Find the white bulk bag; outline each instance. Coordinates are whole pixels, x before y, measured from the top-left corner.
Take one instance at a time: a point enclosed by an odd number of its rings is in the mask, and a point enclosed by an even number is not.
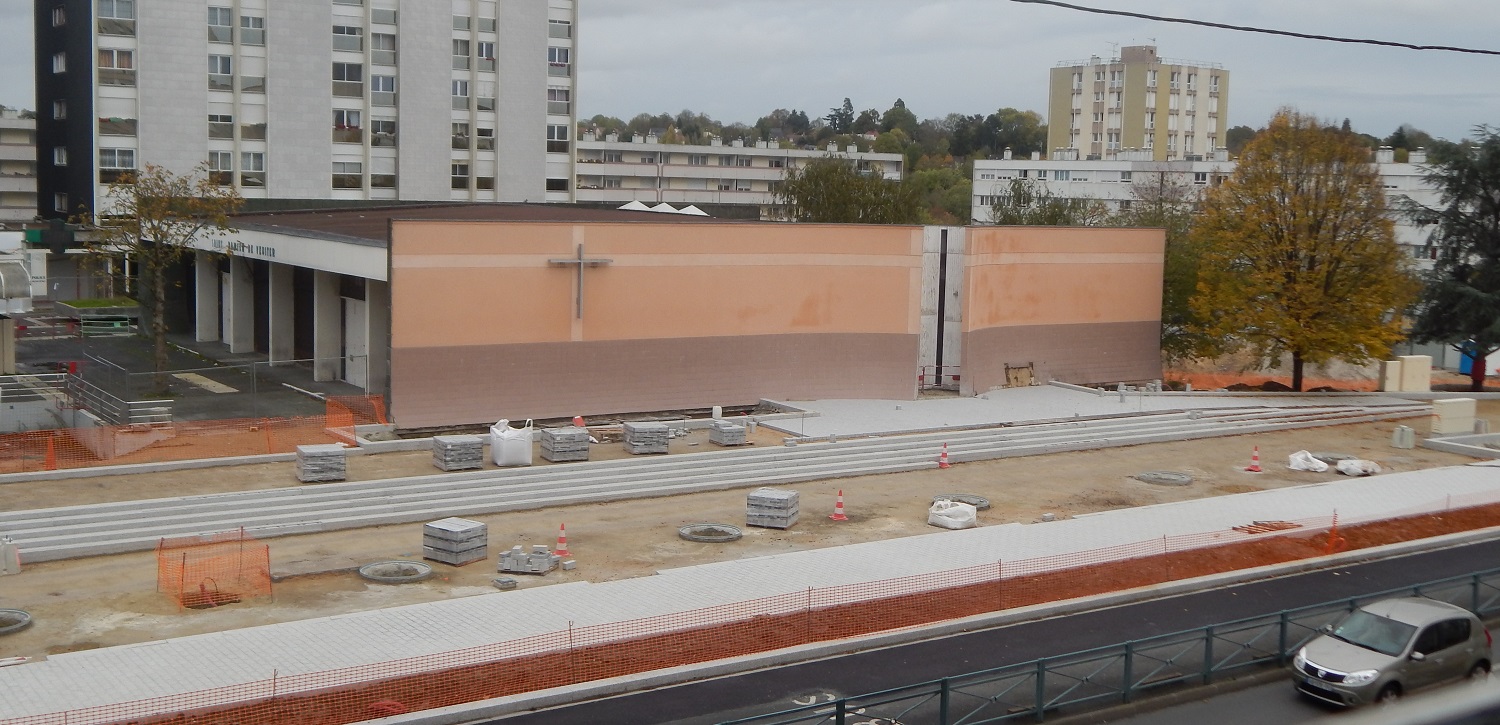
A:
[[[970,504],[943,499],[939,499],[934,502],[929,510],[928,524],[948,529],[965,529],[977,526],[977,508]]]
[[[490,429],[491,458],[497,466],[529,466],[532,462],[532,444],[533,422],[530,418],[526,420],[524,426],[517,428],[511,427],[507,419],[502,419]]]
[[[1360,459],[1345,459],[1337,462],[1336,467],[1339,472],[1345,475],[1352,476],[1366,476],[1380,473],[1381,469],[1379,465],[1372,461]]]
[[[1327,471],[1329,465],[1314,457],[1309,451],[1301,450],[1290,455],[1288,467],[1294,470],[1298,470],[1316,472],[1322,472]]]

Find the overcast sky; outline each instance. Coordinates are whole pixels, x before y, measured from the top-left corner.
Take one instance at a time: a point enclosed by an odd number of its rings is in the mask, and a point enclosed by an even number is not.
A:
[[[817,117],[849,96],[856,109],[887,109],[898,96],[922,119],[951,113],[984,114],[1008,106],[1045,112],[1048,70],[1060,61],[1111,55],[1116,45],[1157,44],[1161,57],[1219,63],[1232,73],[1228,125],[1261,126],[1277,107],[1288,105],[1336,121],[1349,118],[1357,130],[1385,137],[1401,123],[1410,123],[1439,137],[1461,138],[1476,124],[1500,125],[1500,56],[1384,48],[1285,38],[1100,15],[1005,0],[580,0],[579,117],[695,110],[720,120],[752,122],[776,108],[802,109]],[[1500,11],[1492,0],[1074,0],[1074,4],[1318,34],[1500,50]],[[0,0],[0,105],[33,107],[30,1]]]

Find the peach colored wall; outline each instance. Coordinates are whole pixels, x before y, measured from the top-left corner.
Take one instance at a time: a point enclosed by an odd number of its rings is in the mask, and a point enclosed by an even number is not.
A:
[[[1161,229],[1129,229],[1006,227],[971,227],[968,231],[964,332],[1002,326],[1117,323],[1159,321],[1165,235]]]
[[[912,227],[698,223],[627,223],[605,224],[446,222],[397,221],[392,230],[392,348],[813,333],[918,334],[920,321],[921,229]],[[547,259],[574,257],[581,242],[588,258],[611,258],[610,265],[584,268],[584,308],[581,322],[574,317],[576,267],[549,265]]]

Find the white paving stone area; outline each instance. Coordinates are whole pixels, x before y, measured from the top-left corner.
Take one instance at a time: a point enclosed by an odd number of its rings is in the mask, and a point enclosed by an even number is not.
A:
[[[274,670],[280,677],[444,652],[566,629],[682,612],[773,595],[803,592],[808,588],[877,581],[984,564],[1064,554],[1173,535],[1221,531],[1256,520],[1292,520],[1331,515],[1336,508],[1344,521],[1404,514],[1460,496],[1485,495],[1500,499],[1500,467],[1465,466],[1387,475],[1107,512],[1047,523],[1003,525],[673,569],[651,577],[594,584],[582,582],[525,589],[53,656],[45,661],[0,668],[0,718],[26,716],[207,689],[269,678]],[[845,498],[849,506],[858,507],[857,494]]]
[[[976,397],[923,399],[919,401],[838,399],[788,402],[790,406],[810,412],[806,418],[791,417],[766,424],[795,435],[818,437],[833,435],[864,435],[887,432],[988,425],[1050,419],[1230,408],[1412,405],[1413,401],[1373,394],[1365,396],[1278,395],[1274,396],[1216,395],[1207,393],[1161,394],[1126,393],[1124,403],[1114,391],[1102,395],[1050,385],[996,390]]]

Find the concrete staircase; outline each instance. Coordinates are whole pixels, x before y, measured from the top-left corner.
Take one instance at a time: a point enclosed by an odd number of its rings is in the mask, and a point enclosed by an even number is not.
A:
[[[152,549],[159,538],[201,534],[241,528],[260,538],[577,504],[935,468],[944,442],[954,463],[1159,442],[1426,416],[1430,406],[1415,405],[1232,409],[1166,413],[845,440],[536,467],[439,474],[405,478],[88,505],[0,513],[0,534],[9,535],[21,546],[24,560],[33,562]]]

